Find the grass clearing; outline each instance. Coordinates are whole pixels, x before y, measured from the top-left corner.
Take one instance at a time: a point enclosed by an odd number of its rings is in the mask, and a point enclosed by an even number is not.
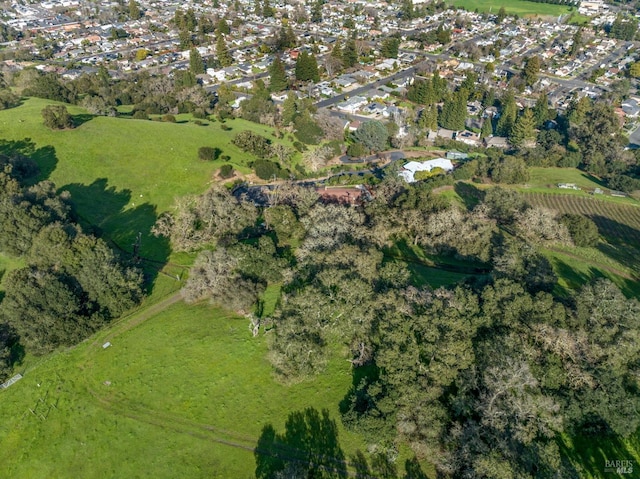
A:
[[[53,101],[30,98],[17,108],[0,111],[0,125],[3,141],[24,143],[25,138],[29,138],[35,149],[32,155],[42,169],[41,179],[51,179],[59,189],[69,191],[78,213],[85,222],[104,232],[123,249],[130,251],[138,231],[143,233],[141,248],[142,255],[161,260],[167,259],[168,246],[148,233],[159,213],[168,210],[176,197],[202,193],[214,178],[214,174],[224,161],[205,162],[198,159],[198,149],[202,146],[219,147],[223,155],[229,155],[234,168],[244,173],[249,173],[248,163],[254,159],[231,143],[234,135],[243,130],[250,130],[274,140],[272,135],[273,129],[239,119],[226,121],[229,130],[223,130],[219,121],[205,127],[189,122],[177,124],[143,120],[88,116],[84,110],[68,104],[69,113],[83,118],[84,122],[73,130],[51,131],[42,124],[41,110]],[[17,143],[10,143],[3,148],[18,147]],[[290,140],[285,139],[281,142],[291,146]]]
[[[257,463],[252,452],[265,426],[271,425],[279,432],[284,432],[286,419],[294,412],[310,408],[320,411],[326,408],[338,431],[337,441],[347,459],[365,446],[359,437],[345,430],[340,423],[338,405],[352,384],[349,362],[337,357],[331,361],[326,372],[310,382],[289,386],[280,385],[273,380],[270,366],[265,359],[267,349],[265,337],[252,338],[245,319],[239,319],[207,305],[188,306],[179,302],[147,321],[116,336],[110,328],[72,350],[59,353],[25,374],[25,378],[1,393],[0,414],[5,419],[0,426],[0,459],[8,476],[15,478],[40,477],[139,477],[142,470],[146,477],[252,478]],[[107,338],[114,344],[103,350],[101,344]]]
[[[469,11],[474,11],[477,9],[482,12],[490,12],[497,14],[500,8],[504,7],[508,15],[533,16],[553,16],[557,17],[561,15],[569,14],[571,11],[570,7],[544,3],[540,3],[523,0],[447,0],[447,3],[458,7],[462,7]]]

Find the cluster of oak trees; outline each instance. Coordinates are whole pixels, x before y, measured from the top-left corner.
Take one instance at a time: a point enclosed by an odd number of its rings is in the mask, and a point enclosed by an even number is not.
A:
[[[0,252],[7,256],[20,259],[24,266],[9,272],[4,279],[5,289],[0,306],[0,377],[6,376],[24,348],[33,354],[43,354],[59,346],[71,345],[80,341],[109,321],[137,304],[143,296],[141,271],[126,264],[103,240],[83,231],[75,221],[67,192],[58,193],[54,184],[49,181],[33,182],[37,167],[29,158],[17,153],[0,154]]]
[[[419,456],[431,459],[445,477],[558,477],[579,477],[558,450],[559,434],[633,434],[639,425],[637,413],[640,348],[640,306],[636,299],[627,299],[613,283],[601,279],[576,291],[561,290],[549,261],[538,251],[541,246],[599,241],[594,225],[586,217],[561,217],[555,212],[527,205],[516,193],[495,188],[479,194],[477,205],[464,210],[419,184],[409,186],[389,177],[378,186],[374,200],[360,207],[319,202],[317,192],[294,184],[270,190],[270,205],[262,209],[218,186],[201,196],[182,200],[156,224],[156,233],[169,236],[175,249],[200,251],[183,293],[188,301],[206,300],[261,317],[260,294],[269,283],[282,283],[282,295],[271,318],[260,318],[270,345],[269,357],[277,377],[285,383],[307,380],[323,371],[331,356],[340,350],[353,364],[354,385],[341,404],[344,425],[363,434],[372,445],[392,456],[399,441],[408,442]],[[453,256],[484,267],[484,272],[454,287],[434,289],[416,282],[410,265],[389,255],[390,247],[401,242],[411,243],[431,254]],[[256,333],[256,316],[251,323]]]

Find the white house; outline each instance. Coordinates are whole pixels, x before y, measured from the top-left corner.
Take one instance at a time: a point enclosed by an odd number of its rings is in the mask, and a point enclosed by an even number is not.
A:
[[[416,181],[414,177],[415,173],[419,171],[430,171],[435,168],[440,168],[447,172],[453,171],[454,167],[452,163],[449,159],[441,158],[420,162],[412,161],[404,165],[403,169],[398,174],[408,183],[412,183]]]

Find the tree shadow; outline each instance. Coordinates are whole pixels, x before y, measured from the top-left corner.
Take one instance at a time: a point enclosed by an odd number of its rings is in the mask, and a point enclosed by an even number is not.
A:
[[[405,475],[403,479],[428,479],[427,474],[423,470],[416,456],[411,459],[407,459],[405,462]]]
[[[74,127],[78,128],[79,127],[95,118],[96,115],[86,114],[78,114],[76,115],[72,115],[72,119]]]
[[[594,437],[593,436],[573,436],[570,441],[566,438],[559,438],[558,444],[562,457],[563,477],[609,477],[622,479],[636,476],[632,473],[637,472],[638,465],[634,451],[638,446],[638,439],[633,437],[629,440],[635,443],[630,448],[622,439],[614,435]],[[616,465],[612,466],[608,461],[631,461],[632,471],[618,470]]]
[[[485,196],[485,192],[470,183],[459,181],[454,183],[454,190],[463,201],[465,206],[468,211],[472,211],[477,205],[483,201]]]
[[[57,166],[58,161],[54,147],[49,145],[38,148],[34,142],[29,138],[25,138],[21,140],[0,140],[0,156],[2,160],[0,163],[9,163],[16,169],[27,168],[21,174],[23,182],[27,185],[31,185],[43,180],[48,179]],[[25,157],[33,161],[38,167],[31,172],[31,168],[22,161]]]
[[[156,237],[150,232],[158,217],[156,206],[148,203],[138,204],[131,203],[132,195],[129,189],[120,190],[108,185],[108,179],[99,178],[89,185],[75,183],[66,185],[58,190],[69,192],[78,222],[84,230],[102,238],[123,255],[143,268],[148,290],[152,287],[157,276],[167,262],[171,251],[168,238]]]
[[[586,179],[590,181],[599,185],[599,186],[603,188],[607,188],[606,184],[603,180],[588,173],[583,172],[581,176]]]
[[[318,411],[313,408],[308,408],[303,411],[294,412],[289,415],[285,425],[285,432],[279,435],[271,424],[264,426],[255,451],[257,479],[270,479],[278,477],[304,477],[322,479],[345,479],[349,476],[344,454],[339,445],[338,438],[338,430],[335,421],[330,418],[327,410]]]

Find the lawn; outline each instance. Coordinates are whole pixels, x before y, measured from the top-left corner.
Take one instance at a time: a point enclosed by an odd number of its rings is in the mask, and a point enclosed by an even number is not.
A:
[[[252,478],[257,463],[253,451],[265,427],[271,425],[279,435],[284,433],[286,419],[301,418],[291,414],[313,408],[307,415],[327,409],[330,416],[323,421],[335,425],[337,433],[332,437],[316,438],[321,443],[333,442],[333,454],[343,453],[349,470],[350,457],[367,447],[360,438],[342,428],[337,407],[352,384],[350,364],[337,356],[331,361],[326,372],[310,382],[289,386],[280,385],[273,380],[270,366],[265,358],[267,350],[265,336],[251,337],[247,321],[205,305],[191,306],[177,303],[151,319],[131,329],[117,327],[106,330],[70,351],[59,353],[24,374],[25,378],[1,393],[0,410],[0,459],[7,477],[79,477],[86,478],[129,477]],[[105,350],[101,346],[107,339],[113,345]]]
[[[505,7],[506,13],[512,15],[517,14],[521,16],[531,16],[535,15],[548,16],[556,16],[570,14],[570,8],[565,6],[542,3],[532,2],[524,0],[447,0],[447,3],[459,7],[463,7],[467,10],[472,11],[478,9],[479,11],[497,13],[500,7]]]
[[[175,197],[200,193],[205,190],[223,161],[205,162],[198,159],[197,151],[200,146],[219,147],[223,155],[229,155],[235,168],[243,172],[249,172],[247,165],[251,158],[230,142],[235,134],[243,130],[250,130],[271,138],[272,129],[238,119],[225,122],[230,130],[223,130],[219,121],[206,126],[199,126],[180,117],[183,122],[174,124],[153,121],[103,117],[91,117],[77,107],[69,106],[69,111],[84,122],[74,130],[52,131],[43,126],[41,114],[42,107],[56,102],[39,99],[28,99],[18,108],[0,111],[0,135],[6,143],[1,148],[7,149],[21,147],[32,154],[41,167],[41,179],[51,179],[59,188],[70,192],[78,213],[85,224],[89,224],[104,232],[121,247],[130,251],[138,231],[142,232],[141,253],[163,261],[168,253],[167,245],[149,236],[149,229],[160,213],[170,208]]]

